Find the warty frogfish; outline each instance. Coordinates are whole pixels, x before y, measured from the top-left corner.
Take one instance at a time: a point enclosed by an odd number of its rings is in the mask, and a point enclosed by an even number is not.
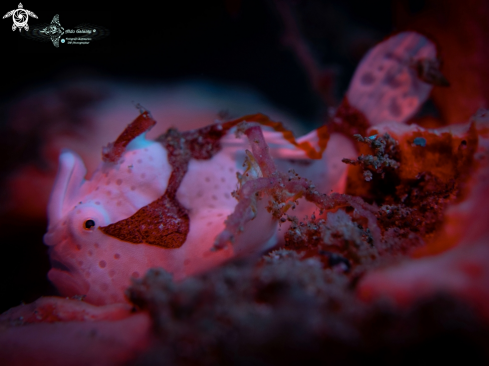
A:
[[[84,163],[76,153],[67,149],[60,154],[58,172],[48,207],[49,226],[43,240],[48,245],[52,268],[47,275],[63,296],[84,295],[87,302],[98,304],[125,302],[124,292],[132,279],[142,276],[152,267],[162,267],[179,280],[214,267],[233,257],[262,252],[280,243],[279,219],[270,213],[271,196],[258,186],[276,178],[278,173],[292,169],[313,184],[319,192],[344,192],[347,166],[341,162],[342,158],[353,158],[357,154],[352,139],[323,126],[296,140],[290,132],[260,113],[186,132],[170,129],[155,140],[147,140],[144,133],[156,123],[147,111],[141,110],[140,114],[115,141],[103,149],[101,165],[88,180]],[[416,58],[434,57],[436,52],[433,44],[417,33],[407,32],[396,35],[381,43],[366,55],[355,74],[345,100],[373,125],[387,121],[405,122],[427,98],[432,86],[418,79],[411,65]],[[314,213],[314,205],[301,203],[293,213],[299,216]],[[287,197],[294,202],[298,197]]]

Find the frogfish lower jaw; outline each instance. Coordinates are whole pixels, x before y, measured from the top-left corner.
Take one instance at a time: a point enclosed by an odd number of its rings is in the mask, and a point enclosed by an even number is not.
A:
[[[63,242],[57,245],[57,247],[53,246],[49,248],[50,260],[52,268],[48,273],[48,279],[55,285],[59,292],[65,296],[71,296],[87,294],[90,288],[89,282],[80,275],[75,265],[72,264],[67,261],[65,256],[59,253],[59,247],[67,243]]]
[[[63,294],[63,296],[71,297],[72,296],[85,294],[89,292],[90,285],[87,281],[78,276],[75,276],[69,272],[55,268],[52,268],[48,273],[48,278],[55,286],[58,290],[60,294]]]

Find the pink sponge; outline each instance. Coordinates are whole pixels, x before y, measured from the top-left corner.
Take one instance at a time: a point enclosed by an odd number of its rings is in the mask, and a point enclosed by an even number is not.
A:
[[[363,112],[372,126],[384,122],[397,122],[401,123],[407,121],[427,99],[433,86],[421,79],[417,65],[425,64],[429,61],[436,62],[436,49],[433,43],[423,36],[414,32],[403,32],[389,38],[368,52],[359,65],[350,84],[347,94],[348,99],[353,106]]]

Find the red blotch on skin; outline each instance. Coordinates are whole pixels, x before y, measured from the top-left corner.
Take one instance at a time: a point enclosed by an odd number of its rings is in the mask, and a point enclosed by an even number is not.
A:
[[[359,110],[351,105],[345,96],[340,105],[337,109],[335,114],[330,124],[330,128],[332,132],[338,132],[343,134],[349,138],[352,138],[353,135],[358,134],[365,136],[367,130],[370,126],[369,122],[365,115]],[[359,147],[357,142],[358,141],[354,140],[357,145],[357,149]]]
[[[107,226],[99,228],[106,234],[115,237],[121,240],[135,244],[139,244],[143,243],[160,246],[167,248],[177,248],[183,245],[186,239],[189,229],[189,217],[185,210],[176,199],[165,195],[137,211],[135,214],[128,218]]]
[[[399,175],[401,179],[415,179],[419,173],[426,172],[443,182],[447,182],[451,179],[467,179],[471,168],[473,164],[473,154],[477,150],[478,142],[478,135],[474,124],[473,123],[465,136],[455,136],[449,132],[437,134],[427,131],[419,132],[415,132],[411,135],[402,138],[399,145],[401,150],[402,159],[399,171]],[[416,137],[422,137],[426,139],[426,146],[412,146],[413,142]]]
[[[328,127],[324,125],[318,128],[317,132],[319,151],[316,151],[309,141],[305,141],[299,144],[291,131],[286,129],[281,122],[274,122],[267,116],[258,112],[257,114],[249,115],[230,121],[226,122],[222,124],[223,129],[227,130],[237,125],[242,122],[255,122],[265,126],[273,128],[276,132],[281,132],[285,140],[300,149],[303,150],[310,159],[321,159],[322,155],[326,148],[330,137]]]
[[[117,163],[122,156],[124,152],[126,147],[133,139],[152,128],[157,122],[153,119],[148,111],[144,111],[130,124],[126,128],[118,138],[115,142],[109,144],[103,148],[102,156],[102,160],[105,162]]]

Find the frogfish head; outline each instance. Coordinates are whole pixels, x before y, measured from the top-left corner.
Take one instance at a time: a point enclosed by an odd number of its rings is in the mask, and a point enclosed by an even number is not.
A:
[[[131,278],[142,276],[150,266],[164,266],[171,270],[172,264],[172,250],[146,245],[134,245],[105,234],[99,228],[129,217],[136,211],[161,196],[165,191],[171,171],[168,164],[166,151],[159,143],[146,140],[142,135],[129,144],[119,163],[102,163],[90,179],[85,181],[86,170],[81,158],[71,151],[65,150],[60,155],[58,173],[48,207],[49,228],[43,239],[49,247],[52,267],[47,276],[64,296],[85,295],[88,302],[96,304],[124,301],[124,291],[130,283]]]

